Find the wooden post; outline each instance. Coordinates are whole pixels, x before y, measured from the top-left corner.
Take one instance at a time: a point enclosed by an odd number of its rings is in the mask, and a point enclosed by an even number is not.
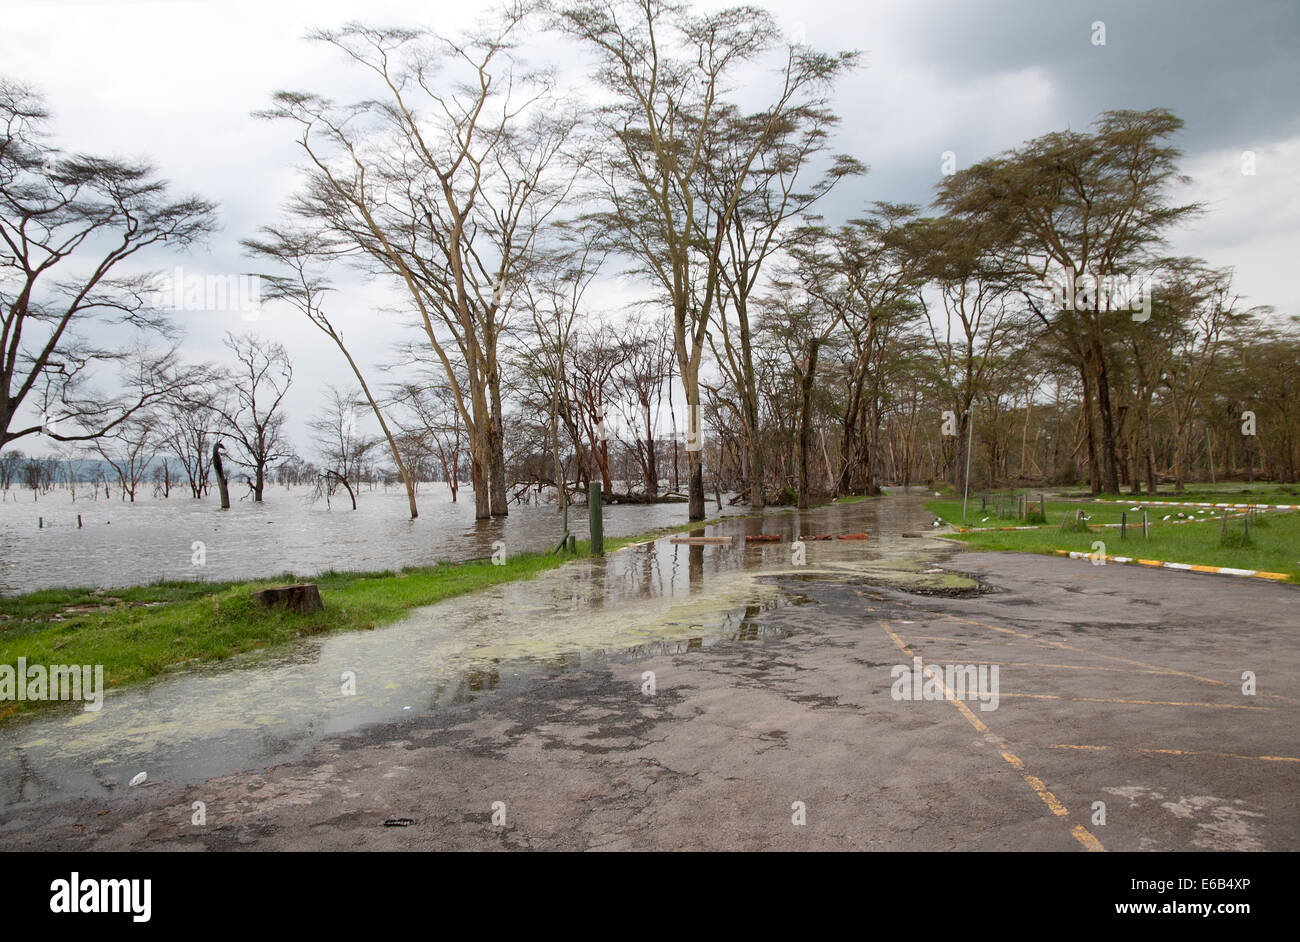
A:
[[[1126,539],[1127,516],[1127,512],[1121,512],[1120,531],[1121,540]]]
[[[589,506],[588,510],[590,538],[590,550],[593,555],[603,554],[603,528],[601,483],[592,481],[589,488]]]

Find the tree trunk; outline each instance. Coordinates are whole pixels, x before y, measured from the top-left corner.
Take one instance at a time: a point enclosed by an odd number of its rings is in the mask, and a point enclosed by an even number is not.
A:
[[[703,444],[702,411],[700,405],[700,391],[696,369],[683,370],[682,379],[688,407],[687,456],[689,499],[688,519],[693,521],[705,519],[705,498],[702,468]]]
[[[1083,362],[1080,369],[1082,388],[1081,406],[1083,411],[1082,418],[1085,426],[1091,495],[1095,497],[1101,492],[1101,485],[1097,463],[1094,414],[1095,407],[1092,397],[1092,385],[1090,371],[1087,362]]]
[[[490,494],[490,512],[492,517],[503,517],[508,515],[508,501],[505,478],[503,421],[501,403],[499,370],[495,368],[489,380],[490,408],[489,440],[490,456],[488,483]]]
[[[1114,494],[1119,493],[1117,448],[1113,416],[1111,407],[1109,384],[1105,361],[1104,352],[1098,339],[1093,340],[1093,354],[1097,384],[1097,393],[1102,429],[1102,488],[1106,494]]]
[[[230,499],[227,480],[224,471],[220,456],[220,443],[213,445],[213,454],[212,463],[217,479],[220,498],[220,508],[227,511],[230,507]]]
[[[809,462],[808,458],[811,428],[810,415],[811,397],[820,341],[814,338],[809,344],[806,368],[801,379],[801,392],[800,421],[798,439],[798,466],[799,480],[798,509],[807,509],[809,505],[808,497],[809,485]]]

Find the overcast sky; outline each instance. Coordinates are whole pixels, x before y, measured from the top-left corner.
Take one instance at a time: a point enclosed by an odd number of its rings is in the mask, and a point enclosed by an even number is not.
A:
[[[1219,3],[1170,0],[946,2],[778,1],[765,4],[787,28],[820,49],[861,49],[866,66],[842,84],[835,99],[842,122],[835,148],[871,166],[869,175],[844,185],[821,210],[832,221],[848,217],[873,200],[930,203],[944,151],[954,152],[959,168],[1049,131],[1085,127],[1104,109],[1168,107],[1184,120],[1182,167],[1194,180],[1187,197],[1207,201],[1210,213],[1174,236],[1172,250],[1237,268],[1237,287],[1250,304],[1268,304],[1287,314],[1300,314],[1300,289],[1292,276],[1300,232],[1300,1],[1248,0]],[[48,98],[59,143],[74,150],[149,158],[176,187],[219,203],[222,229],[205,247],[173,260],[190,272],[226,274],[250,270],[237,242],[275,219],[294,184],[296,155],[289,127],[250,118],[280,88],[320,90],[344,99],[363,93],[358,74],[301,36],[309,29],[361,19],[374,25],[432,25],[449,32],[484,8],[472,2],[237,0],[46,2],[0,1],[0,73],[38,86]],[[251,326],[235,314],[182,314],[189,360],[221,360],[224,331],[250,329],[284,343],[294,356],[296,379],[288,404],[294,438],[306,450],[304,428],[322,384],[346,377],[346,366],[330,343],[287,310],[269,310]],[[335,312],[365,363],[377,361],[400,336],[394,317],[375,312],[375,294],[361,290],[344,294]],[[1243,174],[1244,151],[1255,153],[1255,174]],[[615,300],[630,287],[609,285],[601,297]],[[1105,45],[1094,44],[1096,22],[1104,23]]]

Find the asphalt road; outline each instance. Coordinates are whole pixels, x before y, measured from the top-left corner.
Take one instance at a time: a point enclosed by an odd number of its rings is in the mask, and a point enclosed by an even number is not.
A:
[[[557,670],[442,710],[323,739],[294,761],[186,785],[154,783],[97,796],[18,803],[0,811],[0,847],[7,849],[504,849],[1111,850],[1300,850],[1300,644],[1296,587],[1221,577],[1010,554],[957,553],[944,566],[978,576],[991,590],[962,597],[931,596],[868,584],[849,576],[772,577],[809,601],[760,614],[752,640],[734,640],[638,660]],[[997,665],[997,700],[963,699],[946,681],[933,699],[903,699],[894,666],[912,671],[914,655],[930,665]],[[1243,692],[1243,672],[1254,673],[1255,693]]]

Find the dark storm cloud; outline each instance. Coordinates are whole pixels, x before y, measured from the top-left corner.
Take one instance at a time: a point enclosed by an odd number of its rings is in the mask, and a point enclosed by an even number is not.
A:
[[[1300,77],[1300,4],[1293,2],[1196,3],[1175,1],[1066,3],[999,0],[979,3],[930,2],[872,6],[861,12],[857,31],[843,26],[853,18],[848,8],[801,7],[811,39],[819,45],[854,44],[865,51],[868,66],[838,100],[846,131],[872,129],[859,135],[862,158],[873,163],[872,177],[845,187],[838,200],[894,199],[928,203],[939,176],[940,150],[923,146],[946,136],[962,167],[1037,135],[1069,127],[1084,129],[1104,110],[1168,108],[1186,122],[1177,142],[1189,159],[1215,149],[1249,150],[1300,134],[1300,110],[1295,106]],[[1046,97],[1040,109],[1020,111],[1020,121],[1005,121],[1018,104],[1001,98],[997,78],[1021,75],[1025,85],[1040,84]],[[873,145],[890,137],[915,140],[918,147],[890,159],[872,155]],[[899,111],[887,125],[871,110],[879,105],[868,89],[885,85]],[[955,114],[948,106],[952,98],[980,88],[988,90],[975,108]],[[932,79],[932,83],[901,80],[895,72],[900,65]],[[1096,22],[1104,25],[1105,46],[1093,44]]]
[[[1188,122],[1183,141],[1188,149],[1249,145],[1249,141],[1274,139],[1300,132],[1300,114],[1294,106],[1300,83],[1300,4],[1287,0],[1230,3],[1177,0],[1105,0],[1081,3],[1006,1],[986,4],[920,4],[912,22],[930,57],[954,84],[997,70],[1038,67],[1051,76],[1061,95],[1062,122],[1110,108],[1168,107]],[[1094,21],[1105,25],[1105,46],[1092,45]]]

